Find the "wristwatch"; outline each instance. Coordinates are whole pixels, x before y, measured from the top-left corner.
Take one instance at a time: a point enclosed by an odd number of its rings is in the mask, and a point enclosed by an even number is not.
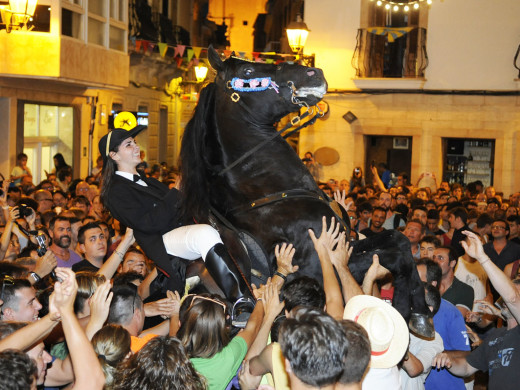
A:
[[[35,283],[39,282],[40,280],[41,282],[41,277],[37,274],[35,272],[31,272],[30,275],[34,280]]]

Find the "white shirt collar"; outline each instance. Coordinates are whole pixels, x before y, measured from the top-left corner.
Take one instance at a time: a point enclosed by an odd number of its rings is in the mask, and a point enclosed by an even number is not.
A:
[[[134,180],[133,181],[134,174],[122,171],[116,171],[115,173],[118,175],[123,177],[133,182]],[[142,186],[148,187],[147,186],[147,184],[141,179],[136,182],[136,183]]]

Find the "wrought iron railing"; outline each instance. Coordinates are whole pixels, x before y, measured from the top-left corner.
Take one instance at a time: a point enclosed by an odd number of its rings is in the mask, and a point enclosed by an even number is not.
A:
[[[403,28],[402,30],[382,27],[380,28],[358,29],[356,48],[352,60],[352,65],[356,70],[356,78],[411,78],[424,77],[424,71],[428,65],[428,58],[426,48],[426,36],[427,30],[423,28]]]

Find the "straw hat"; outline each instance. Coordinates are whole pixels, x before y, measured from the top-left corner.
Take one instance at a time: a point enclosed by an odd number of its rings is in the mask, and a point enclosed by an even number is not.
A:
[[[371,344],[371,368],[389,368],[395,366],[400,362],[408,348],[409,338],[409,331],[405,321],[398,311],[389,304],[376,297],[365,295],[359,295],[350,299],[345,308],[343,318],[351,320],[356,322],[363,326],[368,333]]]

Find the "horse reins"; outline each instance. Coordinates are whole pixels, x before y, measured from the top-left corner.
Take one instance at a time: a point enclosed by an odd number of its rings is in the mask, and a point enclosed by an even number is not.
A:
[[[305,102],[299,100],[296,95],[296,89],[293,81],[287,81],[287,87],[291,88],[291,102],[302,107],[306,107],[305,113],[292,118],[290,122],[285,125],[282,129],[277,131],[269,137],[245,153],[223,169],[217,174],[222,177],[226,172],[230,170],[287,130],[292,127],[300,123],[306,118],[314,113],[313,109]],[[259,83],[260,87],[256,88],[252,87],[236,87],[236,77],[226,83],[225,91],[230,97],[233,102],[240,104],[252,117],[255,114],[250,110],[248,106],[241,101],[240,96],[237,91],[248,92],[262,91],[272,89],[278,94],[279,86],[269,78],[257,79],[252,79]],[[283,136],[284,139],[306,127],[314,123],[320,117],[324,114],[317,105],[316,113],[311,119],[292,130]],[[251,84],[251,80],[246,80]],[[264,80],[269,80],[266,82],[261,82]],[[234,92],[229,91],[234,90]]]

